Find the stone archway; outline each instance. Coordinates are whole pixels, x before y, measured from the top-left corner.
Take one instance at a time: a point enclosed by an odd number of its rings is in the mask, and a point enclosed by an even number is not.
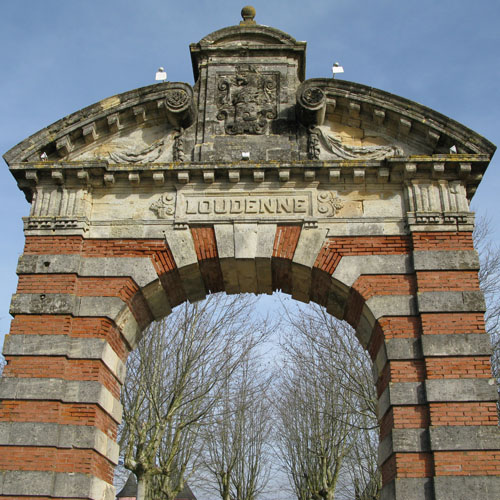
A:
[[[492,497],[499,488],[500,448],[495,402],[498,396],[489,365],[490,347],[483,320],[484,302],[477,281],[478,259],[472,243],[473,216],[467,206],[496,147],[459,124],[427,108],[385,92],[341,80],[317,79],[305,81],[305,44],[273,28],[261,26],[247,18],[241,25],[218,30],[191,47],[196,84],[163,83],[108,98],[53,124],[10,150],[4,157],[32,207],[25,223],[26,245],[18,264],[19,284],[10,309],[14,319],[3,350],[8,362],[0,387],[1,494],[8,497],[113,498],[112,476],[118,453],[115,440],[121,412],[119,394],[127,355],[145,326],[185,300],[196,301],[215,291],[269,293],[280,289],[300,301],[315,301],[355,327],[358,337],[373,359],[381,426],[380,464],[384,480],[383,499],[429,499]]]

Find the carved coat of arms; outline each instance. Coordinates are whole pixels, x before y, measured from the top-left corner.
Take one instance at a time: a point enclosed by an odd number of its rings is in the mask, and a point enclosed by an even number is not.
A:
[[[266,133],[268,122],[277,117],[278,87],[278,73],[261,73],[255,68],[251,66],[239,66],[234,74],[218,75],[216,101],[218,110],[217,119],[225,122],[224,128],[226,133],[231,135],[246,134],[256,134],[261,135]]]

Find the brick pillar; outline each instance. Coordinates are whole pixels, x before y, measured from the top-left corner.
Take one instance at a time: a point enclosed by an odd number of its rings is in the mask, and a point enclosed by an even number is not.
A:
[[[18,264],[19,284],[10,306],[14,318],[3,349],[7,362],[0,387],[0,491],[2,495],[12,497],[32,496],[63,498],[113,499],[115,494],[112,485],[114,469],[118,459],[117,428],[121,419],[120,388],[125,376],[125,362],[139,332],[157,315],[168,313],[170,306],[167,296],[160,283],[160,279],[173,279],[169,274],[176,269],[164,240],[157,241],[85,240],[80,237],[28,237],[24,253]]]
[[[418,304],[421,323],[421,345],[425,368],[425,396],[429,410],[428,446],[433,458],[434,492],[436,500],[463,498],[464,493],[469,498],[495,498],[500,490],[500,436],[496,408],[498,396],[496,384],[492,376],[490,362],[491,347],[489,338],[485,331],[483,315],[485,308],[484,299],[479,287],[477,273],[479,266],[477,254],[473,248],[471,232],[417,232],[413,234],[414,250],[414,265],[418,288]]]

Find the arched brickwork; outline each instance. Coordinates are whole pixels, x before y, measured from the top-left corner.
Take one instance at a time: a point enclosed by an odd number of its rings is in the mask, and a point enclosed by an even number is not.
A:
[[[26,246],[18,264],[19,284],[11,304],[12,324],[3,351],[8,362],[0,386],[0,496],[13,497],[113,499],[112,477],[118,454],[116,435],[121,416],[119,397],[127,356],[146,326],[186,300],[197,301],[214,292],[269,294],[279,289],[299,301],[320,303],[333,315],[350,323],[372,359],[381,428],[379,462],[383,476],[383,500],[428,500],[494,498],[500,489],[500,441],[496,409],[497,391],[489,365],[490,345],[483,320],[484,302],[477,280],[478,258],[472,243],[473,216],[467,206],[496,147],[461,125],[425,107],[375,89],[339,80],[304,80],[305,45],[274,28],[246,24],[217,31],[191,47],[197,85],[168,82],[114,96],[63,119],[12,148],[4,157],[32,207],[25,221]],[[248,89],[256,107],[240,113]],[[460,154],[448,154],[453,144]]]

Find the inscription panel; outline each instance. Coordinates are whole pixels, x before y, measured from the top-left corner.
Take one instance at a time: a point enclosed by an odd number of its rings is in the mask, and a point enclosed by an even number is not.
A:
[[[209,218],[234,218],[251,220],[256,219],[286,219],[299,216],[305,218],[311,217],[314,213],[312,192],[298,192],[288,191],[277,194],[260,192],[247,193],[243,192],[229,195],[222,193],[178,193],[175,214],[175,219],[192,220],[205,220]]]

